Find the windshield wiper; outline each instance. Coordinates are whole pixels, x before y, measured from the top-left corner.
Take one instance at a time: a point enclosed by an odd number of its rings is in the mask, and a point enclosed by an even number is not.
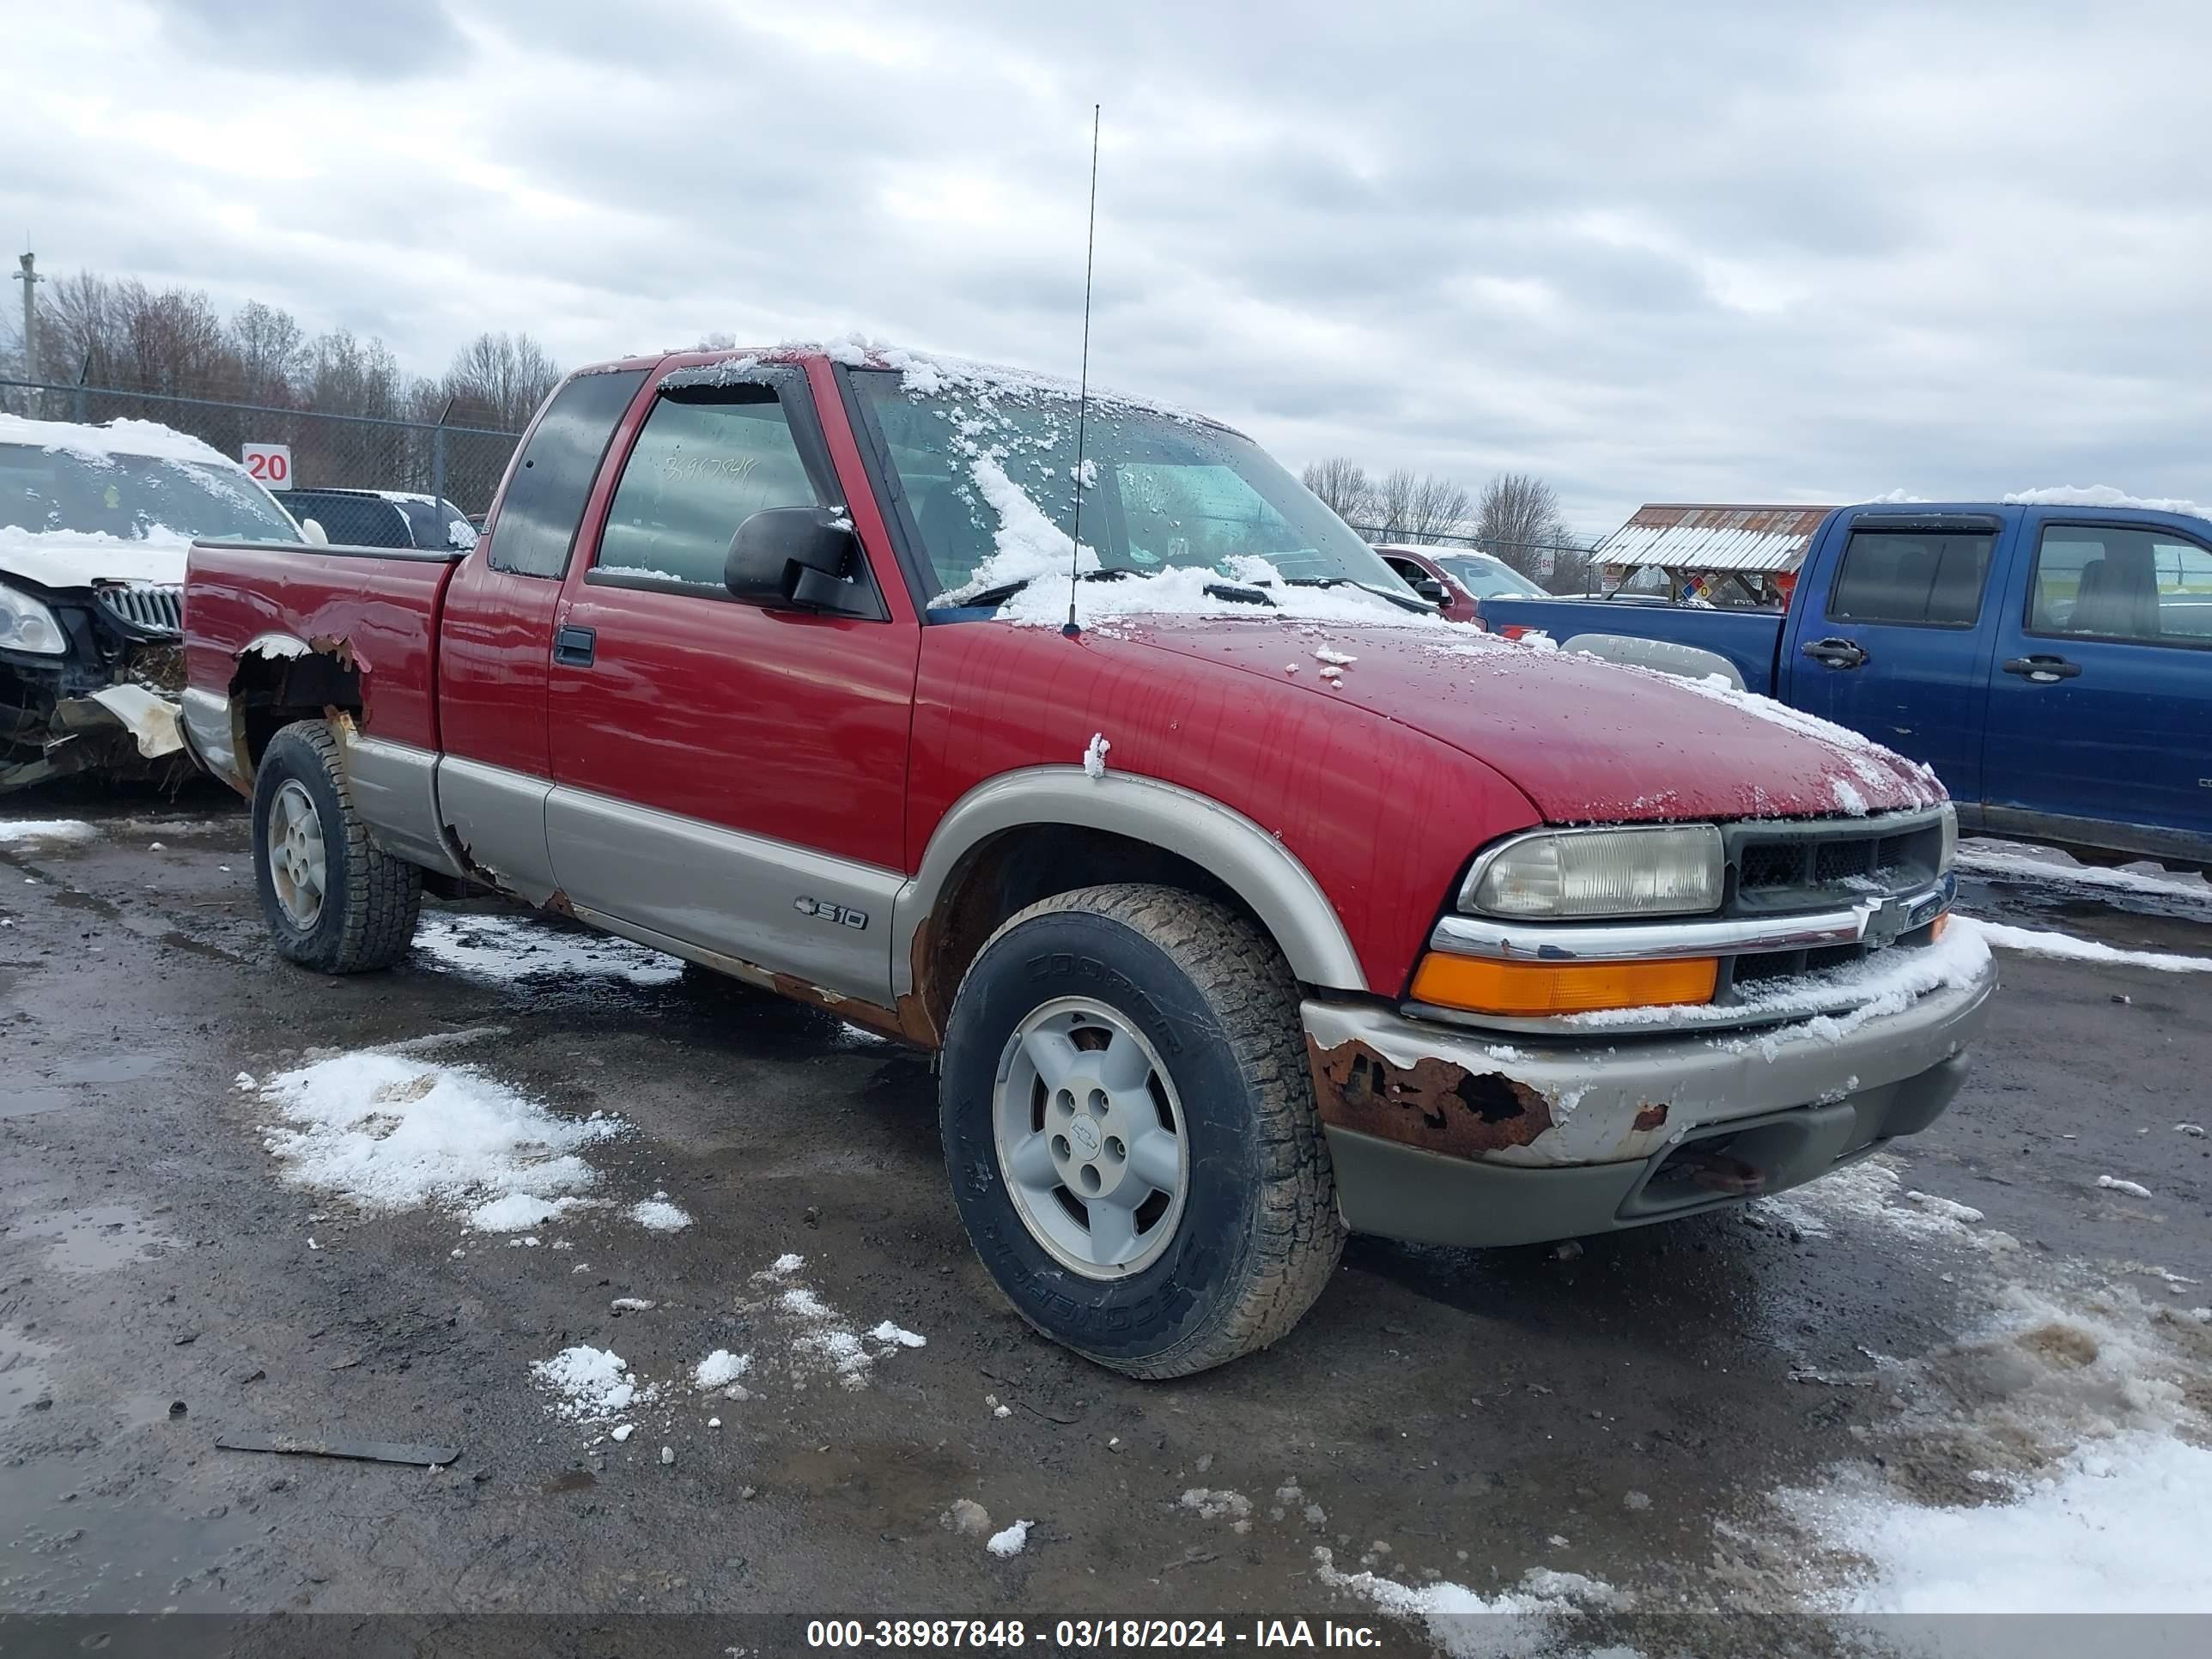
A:
[[[1030,586],[1035,578],[1025,578],[996,586],[956,601],[958,608],[997,608]],[[1208,595],[1232,602],[1274,606],[1274,601],[1256,587],[1221,581],[1208,583],[1204,590]],[[1135,577],[1144,574],[1121,566],[1084,571],[1078,579],[1085,581],[1113,581]]]

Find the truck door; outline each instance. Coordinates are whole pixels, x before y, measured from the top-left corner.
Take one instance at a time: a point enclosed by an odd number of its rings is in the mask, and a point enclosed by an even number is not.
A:
[[[579,556],[556,628],[550,699],[553,778],[547,823],[554,872],[571,906],[624,923],[624,931],[701,948],[854,998],[890,1003],[890,902],[903,880],[906,768],[921,625],[895,573],[884,583],[865,562],[854,574],[868,617],[766,607],[735,599],[722,582],[726,556],[738,526],[766,507],[847,506],[804,371],[771,366],[708,384],[661,383],[639,427],[596,536]]]
[[[1980,730],[1987,690],[1988,630],[1978,629],[2001,538],[2001,521],[1993,515],[1947,514],[1909,517],[1893,512],[1863,512],[1829,529],[1843,544],[1810,584],[1800,582],[1800,613],[1790,632],[1784,695],[1794,706],[1859,732],[1933,768],[1954,797],[1971,803],[1980,796]]]
[[[2008,605],[1997,628],[1985,763],[1985,817],[1991,829],[2200,860],[2212,854],[2212,537],[2192,530],[2046,513],[2023,531],[2029,556],[2021,603]]]
[[[538,415],[512,464],[487,532],[451,580],[438,623],[439,809],[472,865],[535,902],[554,890],[544,834],[544,802],[552,783],[547,738],[547,674],[555,613],[580,520],[611,437],[641,388],[646,370],[580,374],[562,386]]]

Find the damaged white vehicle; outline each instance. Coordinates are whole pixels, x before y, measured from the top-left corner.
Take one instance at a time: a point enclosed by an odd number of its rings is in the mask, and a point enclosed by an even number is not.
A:
[[[177,697],[183,684],[181,597],[187,550],[194,538],[283,543],[300,540],[302,529],[242,467],[203,441],[154,422],[123,419],[97,427],[0,415],[0,793],[62,775],[94,770],[155,777],[191,770],[177,720]]]

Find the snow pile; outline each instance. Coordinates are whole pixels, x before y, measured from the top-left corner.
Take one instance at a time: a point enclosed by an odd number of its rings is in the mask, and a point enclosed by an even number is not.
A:
[[[1618,1609],[1626,1599],[1606,1583],[1580,1574],[1532,1568],[1516,1588],[1487,1597],[1463,1585],[1446,1581],[1414,1587],[1365,1571],[1347,1574],[1334,1567],[1333,1552],[1326,1546],[1316,1546],[1316,1576],[1328,1587],[1363,1595],[1385,1613],[1420,1625],[1440,1650],[1455,1659],[1523,1659],[1560,1652],[1577,1614]]]
[[[2186,1327],[2121,1291],[2057,1298],[2014,1285],[2002,1291],[1999,1314],[1982,1336],[1893,1369],[1890,1383],[1905,1388],[1903,1415],[1875,1433],[1881,1465],[1842,1470],[1821,1488],[1776,1493],[1776,1511],[1810,1546],[1822,1604],[1833,1611],[1865,1612],[2212,1612],[2212,1576],[2204,1571],[2201,1540],[2212,1527],[2212,1453],[2196,1443],[2206,1426],[2191,1413],[2190,1390],[2203,1388],[2203,1339],[2189,1343]],[[1782,1560],[1804,1562],[1805,1551],[1786,1541],[1777,1546]]]
[[[2101,1189],[2115,1191],[2127,1196],[2147,1200],[2154,1196],[2148,1188],[2135,1182],[2106,1175],[2100,1175],[2095,1184]]]
[[[533,1380],[556,1396],[548,1409],[559,1416],[580,1422],[602,1422],[659,1397],[658,1387],[640,1382],[618,1353],[580,1345],[565,1349],[550,1359],[533,1362],[530,1368]]]
[[[639,1225],[653,1231],[672,1233],[691,1225],[692,1218],[689,1213],[668,1200],[666,1193],[656,1193],[653,1198],[633,1205],[628,1212],[629,1218]]]
[[[2212,902],[2212,884],[2201,875],[2184,875],[2124,867],[2112,868],[2081,865],[2054,849],[2025,849],[1984,841],[1969,841],[1960,847],[1955,866],[1961,874],[2000,880],[2039,879],[2151,895]]]
[[[717,1349],[699,1363],[693,1373],[693,1385],[701,1391],[724,1389],[737,1382],[750,1371],[752,1362],[750,1354],[736,1354],[726,1349]]]
[[[1919,1242],[1972,1239],[1990,1248],[2003,1249],[2014,1243],[2007,1234],[1973,1231],[1984,1218],[1981,1212],[1938,1195],[1906,1189],[1895,1158],[1879,1152],[1783,1194],[1753,1200],[1753,1213],[1775,1217],[1809,1237],[1830,1237],[1839,1228],[1875,1226]]]
[[[1100,733],[1094,733],[1083,755],[1082,763],[1086,775],[1094,780],[1103,778],[1107,769],[1106,756],[1113,745]]]
[[[612,936],[577,933],[520,918],[446,915],[423,915],[414,940],[415,949],[445,968],[501,984],[553,975],[621,978],[640,986],[665,985],[680,977],[681,960]]]
[[[1224,1518],[1242,1522],[1249,1519],[1252,1509],[1251,1499],[1238,1492],[1229,1490],[1213,1490],[1200,1487],[1186,1490],[1179,1500],[1181,1507],[1194,1511],[1202,1519],[1212,1520]]]
[[[2206,1571],[2201,1540],[2212,1534],[2212,1451],[2162,1434],[2136,1432],[2074,1449],[2048,1474],[2016,1486],[2003,1503],[1923,1508],[1870,1492],[1831,1497],[1810,1505],[1812,1517],[1869,1562],[1868,1577],[1836,1598],[1838,1612],[1917,1613],[2170,1613],[2212,1612],[2212,1573]]]
[[[1954,915],[1951,931],[1974,934],[1991,946],[2058,958],[2132,966],[2171,972],[2212,972],[2212,957],[2125,949],[2052,931],[2030,929]]]
[[[1018,1520],[1009,1527],[992,1535],[987,1541],[986,1547],[994,1557],[1009,1558],[1021,1552],[1024,1547],[1032,1523],[1027,1520]]]
[[[78,844],[94,839],[99,833],[93,824],[77,819],[0,820],[0,846],[47,847]]]
[[[626,1126],[615,1118],[567,1119],[472,1067],[442,1066],[389,1053],[357,1051],[273,1075],[259,1086],[260,1098],[280,1109],[284,1125],[264,1130],[264,1144],[295,1184],[348,1199],[368,1212],[397,1212],[434,1205],[460,1214],[482,1231],[520,1231],[559,1215],[585,1199],[598,1175],[579,1155],[582,1148],[621,1133]]]
[[[809,1377],[832,1376],[844,1388],[856,1391],[867,1388],[874,1365],[902,1351],[927,1346],[927,1339],[886,1319],[863,1334],[855,1322],[795,1278],[805,1263],[802,1257],[787,1253],[770,1267],[752,1274],[754,1283],[763,1287],[763,1295],[738,1304],[744,1311],[773,1321],[787,1340],[781,1356],[762,1355],[762,1368],[775,1364],[801,1387]]]
[[[2139,498],[2107,484],[2085,486],[2052,486],[2014,492],[2002,497],[2006,504],[2066,507],[2132,507],[2187,516],[2212,519],[2212,513],[2187,500],[2170,498]]]

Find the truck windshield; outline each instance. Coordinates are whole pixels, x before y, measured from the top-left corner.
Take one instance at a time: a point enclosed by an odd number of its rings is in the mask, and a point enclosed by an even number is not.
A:
[[[1207,422],[1107,398],[1093,398],[1084,427],[1085,472],[1079,567],[1092,580],[1178,574],[1182,580],[1146,585],[1146,609],[1212,608],[1225,593],[1265,607],[1269,592],[1287,586],[1362,589],[1388,608],[1434,614],[1343,521],[1249,439]],[[856,370],[851,380],[880,430],[934,580],[932,608],[993,606],[1056,575],[1064,597],[1073,520],[1078,403],[1072,389],[1010,375],[957,375],[933,365],[926,371]],[[1125,580],[1117,599],[1125,605],[1133,592]]]
[[[242,473],[215,464],[118,454],[100,456],[26,444],[0,444],[0,525],[29,532],[103,534],[127,540],[167,538],[286,542],[297,540],[298,530],[273,501]]]
[[[1548,592],[1493,556],[1477,554],[1463,555],[1432,554],[1436,562],[1459,581],[1478,599],[1498,598],[1550,598]]]

